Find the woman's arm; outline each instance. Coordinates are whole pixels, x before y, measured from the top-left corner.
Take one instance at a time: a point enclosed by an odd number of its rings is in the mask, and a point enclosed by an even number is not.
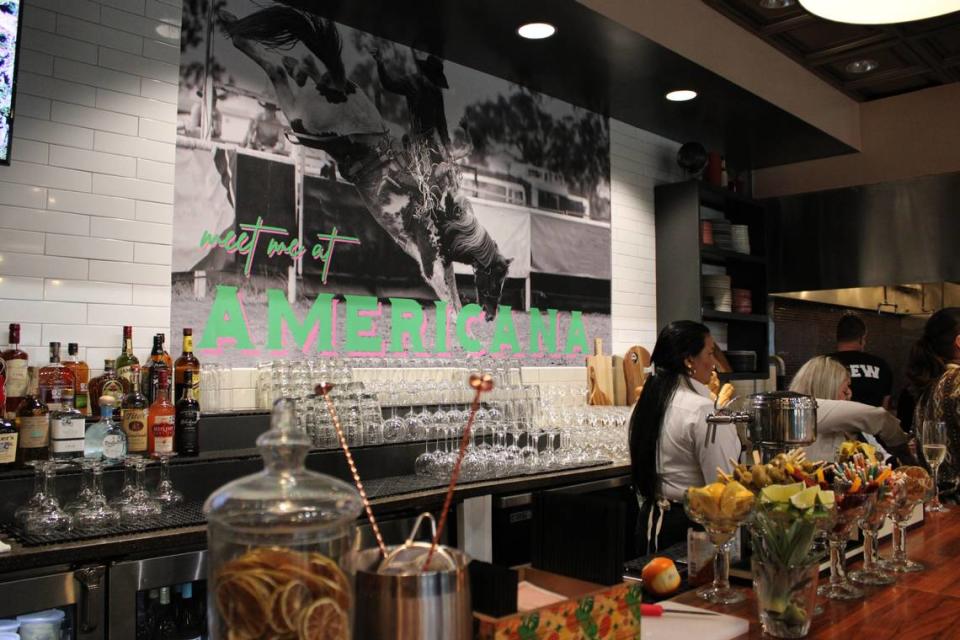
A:
[[[729,459],[738,460],[740,455],[741,444],[734,425],[716,425],[716,439],[712,441],[710,437],[714,427],[706,422],[706,417],[714,412],[712,405],[706,407],[701,413],[699,422],[694,429],[695,444],[699,463],[705,482],[709,483],[716,480],[718,467],[728,473],[732,472],[732,465]]]
[[[916,459],[907,446],[907,436],[900,427],[899,420],[883,408],[850,401],[817,399],[818,405],[818,433],[849,432],[859,432],[875,436],[880,440],[890,453],[894,455],[904,464],[916,464]]]

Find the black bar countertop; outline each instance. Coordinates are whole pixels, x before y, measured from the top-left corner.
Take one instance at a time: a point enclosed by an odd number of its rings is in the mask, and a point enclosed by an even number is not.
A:
[[[0,532],[0,539],[14,547],[10,552],[0,554],[0,581],[10,580],[39,569],[49,570],[67,568],[89,563],[101,563],[197,550],[206,548],[206,525],[200,525],[42,546],[23,546]],[[611,480],[617,485],[629,482],[630,464],[608,462],[585,468],[549,471],[497,479],[463,482],[456,488],[455,501],[485,495],[502,495],[556,488],[606,480]],[[398,512],[438,511],[441,507],[447,484],[439,479],[409,475],[397,475],[366,480],[365,486],[376,514],[381,517]],[[229,459],[229,453],[221,452],[222,459]]]

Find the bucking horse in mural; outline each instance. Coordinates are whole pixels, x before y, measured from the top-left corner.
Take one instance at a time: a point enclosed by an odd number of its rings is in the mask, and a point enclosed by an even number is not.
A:
[[[261,67],[273,85],[280,106],[300,144],[325,151],[336,161],[342,175],[354,184],[372,217],[418,265],[423,278],[438,297],[459,308],[460,302],[453,270],[453,261],[469,265],[474,271],[478,298],[488,321],[495,317],[510,263],[478,220],[468,200],[459,194],[460,170],[447,149],[445,119],[439,137],[434,129],[415,126],[400,141],[391,133],[375,105],[359,87],[347,78],[342,56],[342,42],[335,24],[308,11],[305,0],[281,0],[281,4],[260,9],[242,18],[221,11],[220,24],[233,45]],[[278,58],[269,51],[288,50],[300,42],[311,52],[299,60],[289,55]],[[422,70],[436,72],[437,59],[425,65],[417,61]],[[418,95],[407,96],[411,108]],[[389,88],[396,91],[396,80]]]

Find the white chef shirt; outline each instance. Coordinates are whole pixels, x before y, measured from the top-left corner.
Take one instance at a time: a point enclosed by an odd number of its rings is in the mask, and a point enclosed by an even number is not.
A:
[[[855,440],[858,433],[879,436],[887,446],[893,447],[905,444],[908,436],[901,429],[899,420],[892,414],[882,408],[846,400],[837,400],[817,399],[817,440],[811,445],[805,448],[808,459],[815,461],[820,460],[833,461],[841,443],[847,440]]]
[[[682,501],[684,492],[690,487],[700,487],[717,480],[717,466],[728,472],[732,471],[730,459],[738,460],[742,448],[734,425],[717,425],[715,442],[708,442],[711,429],[705,419],[716,410],[708,387],[691,378],[682,379],[665,412],[659,443],[658,472],[661,482],[662,497],[672,501]]]

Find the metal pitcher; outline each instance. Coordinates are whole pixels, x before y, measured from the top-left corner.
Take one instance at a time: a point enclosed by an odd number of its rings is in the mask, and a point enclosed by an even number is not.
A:
[[[389,548],[388,558],[381,559],[379,549],[373,548],[357,552],[354,558],[356,601],[356,618],[353,637],[357,640],[471,640],[473,633],[472,611],[467,556],[461,552],[451,548],[439,546],[428,571],[421,571],[422,563],[430,547],[429,543],[413,541],[423,519],[429,519],[435,531],[436,524],[430,514],[422,514],[415,523],[413,531],[403,545]]]
[[[758,448],[766,454],[773,454],[784,449],[813,444],[817,437],[817,402],[812,396],[786,391],[754,394],[741,399],[736,399],[706,419],[714,430],[717,424],[735,424],[740,441],[746,449]]]

